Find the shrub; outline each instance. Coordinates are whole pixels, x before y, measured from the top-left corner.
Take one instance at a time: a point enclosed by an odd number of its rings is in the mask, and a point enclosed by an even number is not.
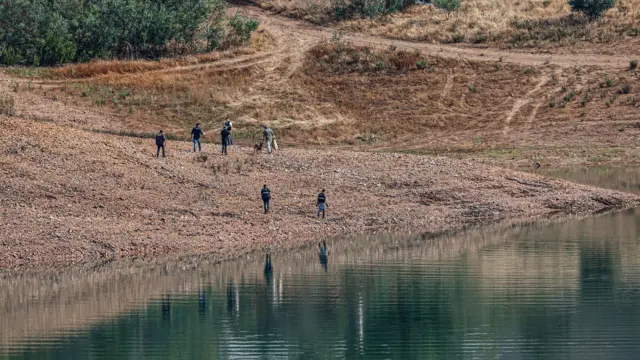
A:
[[[631,70],[635,70],[638,66],[638,62],[637,60],[634,60],[630,61],[629,69]]]
[[[609,9],[615,5],[616,0],[569,0],[569,4],[574,12],[580,12],[592,19],[600,17]]]
[[[451,40],[452,43],[460,43],[464,42],[465,38],[466,37],[462,34],[457,33],[452,35]]]
[[[461,5],[461,0],[434,0],[433,2],[435,6],[439,8],[448,12],[450,12],[459,9]]]
[[[419,69],[423,70],[427,68],[429,64],[428,64],[427,60],[425,60],[423,59],[416,62],[416,67]]]
[[[241,42],[246,42],[258,25],[257,21],[238,16],[228,22],[224,2],[219,0],[18,0],[0,0],[0,62],[9,65],[25,64],[34,65],[51,65],[75,61],[86,61],[96,58],[153,58],[193,53],[215,49],[221,46],[227,34],[226,27],[231,26]]]
[[[15,106],[14,97],[9,94],[0,94],[0,115],[6,115],[10,116],[14,115],[14,108]]]
[[[372,18],[382,16],[402,10],[415,3],[415,0],[331,0],[331,6],[337,20],[349,19],[353,18],[362,17]]]
[[[606,77],[604,82],[599,85],[602,87],[613,87],[614,85],[614,83],[612,79],[608,77]]]
[[[251,34],[258,28],[260,23],[254,19],[248,18],[237,13],[230,19],[229,23],[234,33],[236,43],[245,43],[251,38]]]
[[[564,96],[563,100],[566,102],[570,102],[574,100],[577,95],[577,91],[575,90],[572,91]]]

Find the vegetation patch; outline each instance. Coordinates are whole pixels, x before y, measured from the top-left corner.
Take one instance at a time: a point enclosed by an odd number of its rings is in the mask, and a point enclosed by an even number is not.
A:
[[[353,18],[343,24],[343,28],[397,39],[417,41],[447,43],[493,43],[505,48],[548,48],[592,42],[599,43],[610,43],[620,41],[628,37],[640,37],[640,27],[637,20],[640,15],[640,0],[617,0],[615,6],[607,10],[607,4],[611,0],[581,0],[572,7],[567,0],[547,1],[526,0],[515,2],[508,0],[469,0],[459,3],[453,0],[436,0],[433,4],[421,5],[415,4],[400,12],[388,14],[373,20]],[[270,3],[283,0],[263,0]]]
[[[0,63],[7,65],[51,65],[72,62],[85,62],[92,59],[135,58],[155,58],[200,53],[247,41],[258,25],[257,21],[237,15],[229,18],[223,0],[112,0],[90,1],[66,0],[3,0],[0,9]]]
[[[0,94],[0,115],[5,115],[10,116],[14,115],[14,111],[15,105],[14,97],[10,94]]]
[[[373,18],[392,13],[405,9],[409,6],[414,4],[416,0],[332,0],[330,9],[334,14],[336,19],[340,20],[356,18]],[[438,0],[444,2],[454,2],[460,0]]]
[[[331,41],[322,43],[312,48],[309,52],[310,68],[324,72],[328,72],[338,74],[356,72],[366,73],[367,72],[404,72],[412,70],[420,70],[432,72],[436,69],[430,64],[429,60],[418,51],[397,50],[393,46],[385,50],[374,49],[367,47],[356,46],[339,41]]]

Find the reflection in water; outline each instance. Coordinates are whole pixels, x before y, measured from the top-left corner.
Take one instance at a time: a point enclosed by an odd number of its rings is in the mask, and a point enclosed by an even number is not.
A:
[[[199,313],[203,318],[206,314],[208,308],[207,301],[207,296],[206,291],[204,288],[200,288],[199,291]]]
[[[150,283],[166,284],[148,292],[152,299],[141,297],[126,308],[117,297],[110,300],[114,310],[109,317],[89,317],[90,327],[76,326],[75,330],[57,324],[58,329],[28,333],[16,338],[5,332],[20,328],[19,318],[0,317],[5,333],[0,336],[0,357],[32,359],[38,358],[287,359],[626,359],[640,355],[640,245],[636,211],[625,212],[546,226],[509,227],[488,232],[476,231],[439,238],[422,237],[406,240],[365,241],[366,247],[354,249],[332,245],[332,268],[322,265],[323,247],[289,255],[280,254],[274,267],[269,256],[216,265],[198,265],[182,272],[179,266],[134,277],[114,276],[104,295],[115,289],[131,291]],[[22,297],[17,284],[2,279],[16,291],[2,296],[3,305],[26,320],[42,310],[61,311],[74,304],[99,303],[101,295],[70,300],[57,293],[40,302],[38,294]],[[86,284],[63,293],[88,294]]]
[[[536,171],[544,175],[563,179],[579,183],[607,188],[638,194],[640,194],[640,170],[633,168],[599,167],[586,167],[582,168],[554,169],[541,169]]]
[[[162,317],[163,321],[168,322],[171,320],[171,304],[170,295],[166,294],[162,296],[162,305],[161,303],[162,309]]]
[[[272,255],[268,254],[266,256],[264,269],[265,279],[267,285],[271,284],[271,282],[273,274],[273,268],[272,263],[271,256]]]
[[[322,241],[322,242],[319,246],[319,259],[320,263],[325,271],[326,273],[328,270],[328,258],[329,254],[328,249],[326,242],[327,241]]]

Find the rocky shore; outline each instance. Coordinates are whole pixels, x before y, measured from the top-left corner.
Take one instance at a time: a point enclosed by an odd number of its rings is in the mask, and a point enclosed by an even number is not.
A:
[[[640,202],[640,196],[580,185],[536,175],[446,158],[399,154],[284,148],[274,155],[252,154],[253,149],[233,147],[229,157],[220,157],[218,148],[208,144],[201,156],[190,151],[191,143],[169,142],[167,160],[156,159],[153,140],[93,133],[53,124],[0,116],[0,268],[47,267],[125,257],[154,257],[162,255],[210,254],[221,260],[234,258],[253,251],[293,248],[328,237],[392,231],[434,232],[508,219],[537,217],[552,213],[583,214],[633,206]],[[315,218],[315,196],[323,187],[328,193],[328,219]],[[263,184],[267,184],[273,192],[272,213],[264,215],[259,194]]]

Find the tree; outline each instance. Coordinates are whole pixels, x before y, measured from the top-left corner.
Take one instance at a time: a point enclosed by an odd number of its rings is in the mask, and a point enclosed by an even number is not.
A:
[[[574,12],[582,12],[586,16],[592,19],[598,18],[602,16],[608,9],[612,8],[615,4],[616,0],[569,0],[569,4]]]
[[[461,5],[461,0],[434,0],[433,2],[435,6],[448,12],[450,12],[459,9]]]
[[[0,0],[0,63],[10,65],[51,65],[74,61],[87,61],[97,58],[154,58],[208,51],[219,48],[230,32],[239,39],[236,43],[245,43],[260,24],[251,18],[235,17],[229,21],[223,0]]]

